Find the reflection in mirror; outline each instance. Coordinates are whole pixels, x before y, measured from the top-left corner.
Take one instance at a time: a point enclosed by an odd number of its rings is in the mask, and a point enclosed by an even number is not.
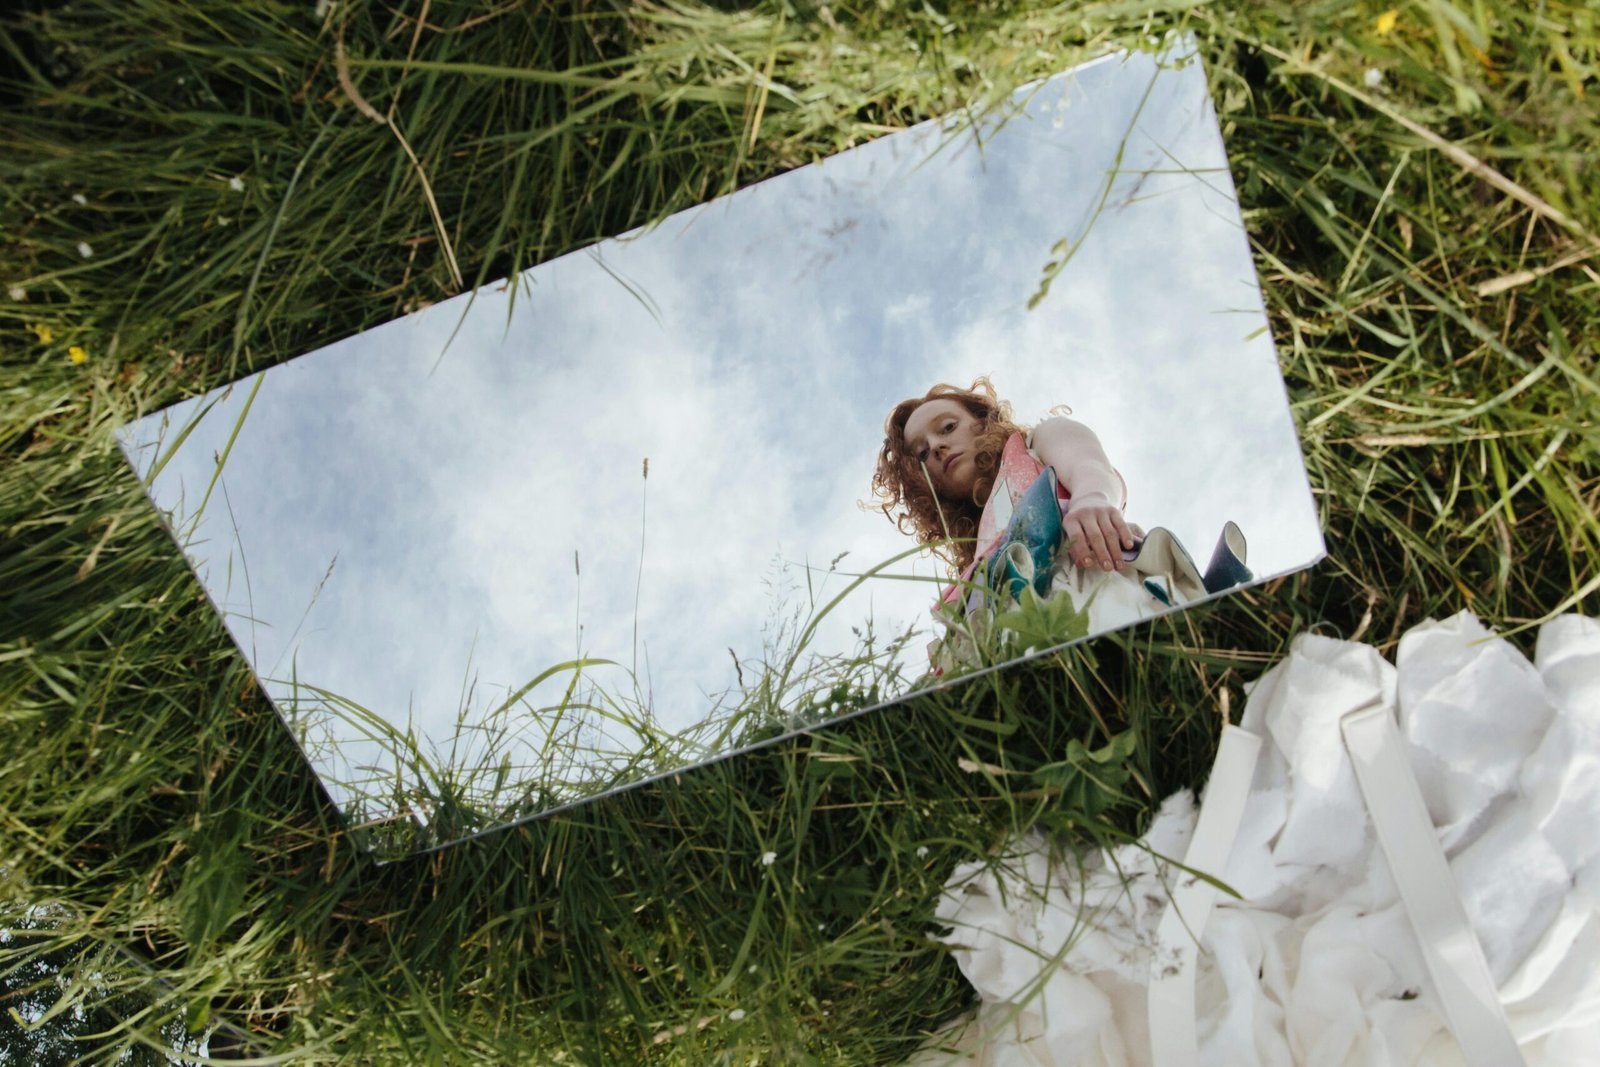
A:
[[[936,122],[900,132],[526,272],[511,283],[460,296],[127,425],[122,444],[241,649],[352,828],[385,854],[440,844],[949,680],[957,674],[1155,615],[1229,587],[1309,566],[1324,550],[1204,75],[1197,62],[1139,54],[1107,57],[1025,90],[975,130]]]
[[[0,974],[0,1064],[195,1063],[261,1055],[266,1051],[253,1037],[222,1017],[199,1013],[195,996],[178,994],[155,974],[149,964],[130,950],[97,938],[94,926],[60,903],[29,904],[0,900],[0,952],[7,964]]]

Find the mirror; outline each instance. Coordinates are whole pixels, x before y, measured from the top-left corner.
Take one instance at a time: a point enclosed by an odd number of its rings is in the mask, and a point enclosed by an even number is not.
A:
[[[942,674],[931,672],[928,644],[946,632],[931,614],[947,569],[872,505],[872,478],[889,409],[943,381],[965,387],[984,374],[1027,427],[1070,405],[1070,424],[1090,430],[1127,489],[1125,518],[1188,548],[1199,571],[1230,521],[1254,581],[1307,567],[1324,547],[1204,75],[1196,60],[1139,53],[1106,57],[1025,89],[975,126],[939,121],[896,133],[360,334],[123,427],[123,449],[260,681],[358,837],[386,854],[435,846],[846,714],[1041,647],[1041,639],[944,641]],[[1095,608],[1045,643],[1058,644],[1168,610],[1137,576],[1113,576],[1147,602],[1127,616]],[[1010,578],[984,571],[998,604]]]

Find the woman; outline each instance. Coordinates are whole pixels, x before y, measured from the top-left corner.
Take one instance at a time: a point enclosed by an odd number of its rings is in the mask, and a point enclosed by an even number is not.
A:
[[[1147,535],[1124,518],[1127,488],[1091,429],[1066,417],[1047,418],[1030,431],[1018,425],[985,376],[965,390],[945,383],[897,405],[889,414],[872,486],[882,511],[901,529],[944,556],[958,582],[947,590],[936,610],[951,624],[963,615],[973,622],[977,607],[994,607],[995,596],[1016,595],[1029,583],[1041,594],[1067,593],[1094,632],[1119,626],[1205,594],[1215,579],[1221,588],[1245,579],[1243,538],[1230,522],[1212,567],[1202,579],[1180,544],[1163,529]],[[1024,509],[1052,488],[1060,522],[1043,523]],[[1003,574],[1012,580],[995,585],[993,579]]]
[[[1031,433],[1013,422],[1009,405],[999,400],[988,378],[980,376],[969,390],[939,383],[922,396],[901,402],[889,414],[873,486],[886,516],[924,545],[952,541],[950,559],[958,573],[966,571],[977,553],[978,525],[999,471],[999,460],[1008,442],[1018,438],[1040,463],[1055,470],[1064,500],[1072,502],[1063,517],[1063,531],[1076,564],[1119,570],[1123,562],[1121,549],[1132,549],[1138,536],[1123,518],[1127,490],[1093,431],[1063,416],[1046,419]]]

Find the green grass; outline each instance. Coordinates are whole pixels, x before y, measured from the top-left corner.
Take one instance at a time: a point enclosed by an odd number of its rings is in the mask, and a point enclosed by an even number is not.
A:
[[[1136,830],[1155,799],[1204,775],[1221,713],[1297,633],[1312,629],[1392,648],[1409,624],[1467,608],[1526,646],[1539,619],[1600,604],[1597,325],[1600,13],[1587,4],[1414,0],[1380,33],[1381,6],[1343,2],[834,5],[427,5],[425,27],[380,5],[226,4],[76,0],[1,16],[0,154],[0,908],[55,904],[61,925],[0,947],[0,987],[20,996],[34,955],[119,945],[152,962],[76,989],[116,1007],[111,1046],[155,1040],[164,1020],[226,1015],[292,1062],[893,1063],[971,999],[959,972],[924,936],[944,877],[1018,827],[1040,823],[1082,838]],[[434,854],[377,867],[345,834],[119,458],[112,431],[129,418],[564,252],[937,113],[988,100],[1083,57],[1177,26],[1196,32],[1211,79],[1331,555],[1313,571],[1017,669]],[[1129,730],[1129,801],[1092,816],[1031,772]],[[1016,773],[966,772],[961,759]]]

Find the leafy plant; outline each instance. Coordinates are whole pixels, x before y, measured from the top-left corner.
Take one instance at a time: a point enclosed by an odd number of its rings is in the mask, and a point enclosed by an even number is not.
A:
[[[994,620],[994,628],[999,631],[1003,642],[1021,652],[1058,645],[1088,636],[1089,628],[1089,600],[1081,609],[1076,607],[1070,597],[1062,595],[1040,597],[1031,587],[1024,587],[1014,607],[997,614]]]
[[[1061,809],[1074,817],[1092,819],[1116,807],[1137,803],[1137,799],[1124,791],[1133,775],[1129,762],[1137,748],[1138,736],[1132,731],[1122,731],[1102,746],[1092,749],[1076,738],[1069,740],[1064,758],[1035,768],[1031,773],[1034,781],[1057,795]]]

